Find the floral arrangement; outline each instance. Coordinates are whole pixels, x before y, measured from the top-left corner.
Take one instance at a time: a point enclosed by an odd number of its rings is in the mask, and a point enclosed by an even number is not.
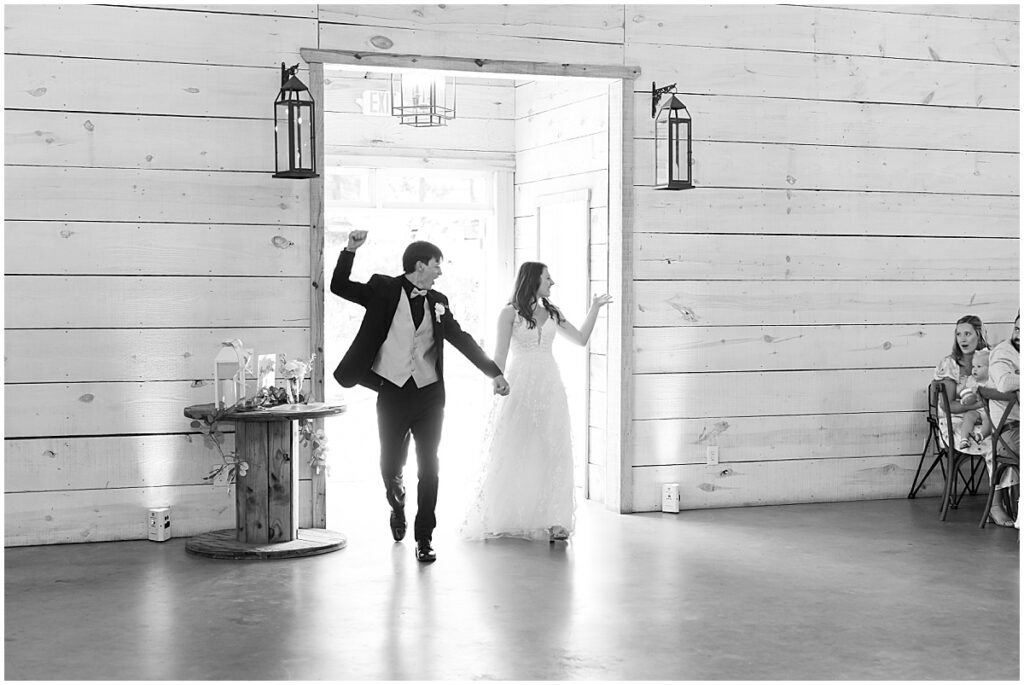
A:
[[[299,359],[287,360],[284,355],[280,355],[281,372],[287,381],[287,388],[273,386],[261,388],[254,397],[242,399],[230,406],[220,407],[215,406],[211,413],[191,422],[191,427],[203,434],[204,443],[208,449],[216,449],[221,458],[221,463],[215,466],[203,480],[213,481],[225,474],[229,484],[235,483],[238,475],[245,476],[250,466],[233,452],[225,452],[223,446],[225,437],[218,424],[231,412],[264,409],[285,404],[305,403],[308,399],[299,392],[306,376],[310,373],[316,356],[315,352],[307,361]],[[308,464],[319,474],[322,468],[329,473],[326,461],[327,438],[323,429],[314,430],[312,420],[302,419],[299,423],[300,444],[310,446],[311,452]]]
[[[299,359],[287,360],[284,355],[280,355],[281,367],[281,371],[287,381],[287,389],[289,403],[300,403],[304,401],[299,391],[300,391],[305,378],[309,374],[312,369],[313,363],[316,358],[316,354],[314,352],[307,361]]]

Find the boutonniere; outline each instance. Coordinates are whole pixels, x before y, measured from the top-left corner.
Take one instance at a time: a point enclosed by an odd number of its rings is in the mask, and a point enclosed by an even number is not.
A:
[[[441,322],[441,318],[446,312],[446,307],[441,303],[439,302],[434,304],[435,318],[438,324]]]

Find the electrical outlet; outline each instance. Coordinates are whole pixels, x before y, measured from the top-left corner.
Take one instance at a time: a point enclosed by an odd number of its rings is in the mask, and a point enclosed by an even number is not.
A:
[[[719,463],[719,446],[715,445],[710,445],[706,447],[706,463],[709,465],[715,465]]]

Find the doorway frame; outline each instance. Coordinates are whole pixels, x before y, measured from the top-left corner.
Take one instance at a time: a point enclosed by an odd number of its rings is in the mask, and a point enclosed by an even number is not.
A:
[[[630,514],[633,510],[631,461],[633,402],[633,319],[634,297],[633,266],[633,237],[634,83],[642,73],[639,66],[548,63],[511,60],[490,60],[473,58],[301,48],[300,55],[309,65],[310,89],[314,101],[324,103],[324,64],[395,69],[429,69],[470,74],[498,74],[523,77],[538,76],[584,77],[611,79],[610,88],[621,104],[621,117],[609,117],[609,141],[618,140],[619,145],[609,145],[608,232],[608,290],[618,306],[608,307],[608,380],[605,452],[604,504],[607,509]],[[323,247],[324,233],[324,175],[311,179],[309,224],[310,274],[310,341],[317,355],[312,369],[311,392],[314,400],[323,402],[325,386],[324,348],[325,264]],[[312,527],[326,528],[326,474],[313,472],[312,477]],[[316,139],[315,153],[318,168],[325,169],[324,115],[322,106],[317,108],[314,128]],[[619,169],[619,184],[612,183],[613,169]]]

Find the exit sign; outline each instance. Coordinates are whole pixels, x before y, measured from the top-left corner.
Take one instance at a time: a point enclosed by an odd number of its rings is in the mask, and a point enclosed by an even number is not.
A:
[[[358,103],[361,107],[364,115],[373,116],[391,116],[391,96],[390,91],[384,90],[364,90],[361,99]]]

